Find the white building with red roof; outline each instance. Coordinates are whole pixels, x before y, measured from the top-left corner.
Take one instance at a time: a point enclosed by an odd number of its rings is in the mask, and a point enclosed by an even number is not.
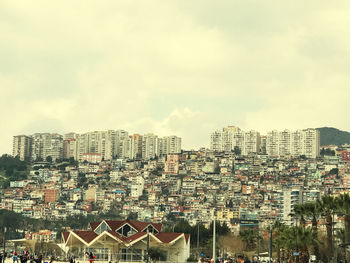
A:
[[[166,257],[162,260],[169,262],[186,262],[190,255],[190,235],[182,233],[165,232],[161,232],[162,228],[162,224],[135,221],[125,220],[103,220],[103,221],[90,223],[89,230],[64,232],[62,234],[63,239],[65,246],[69,249],[69,253],[83,259],[86,252],[92,252],[98,261],[115,262],[142,262],[146,261],[147,249],[147,240],[149,240],[149,245],[150,249],[157,248]]]

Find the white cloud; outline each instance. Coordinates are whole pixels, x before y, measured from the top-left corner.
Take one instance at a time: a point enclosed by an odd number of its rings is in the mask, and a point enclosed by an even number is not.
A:
[[[271,1],[222,0],[213,2],[205,0],[183,1],[158,0],[154,1],[60,1],[56,2],[40,0],[33,2],[16,0],[1,2],[0,7],[0,105],[2,111],[1,118],[6,127],[0,130],[0,152],[11,152],[12,136],[21,133],[52,131],[56,129],[60,132],[71,131],[83,132],[91,130],[114,129],[126,129],[138,133],[153,132],[161,135],[174,134],[181,136],[186,148],[208,146],[210,132],[225,125],[234,124],[246,129],[260,130],[311,127],[328,125],[350,130],[346,114],[350,93],[347,86],[349,82],[350,38],[347,33],[350,23],[349,11],[350,3],[343,1],[332,3],[321,1],[296,1],[292,3]]]

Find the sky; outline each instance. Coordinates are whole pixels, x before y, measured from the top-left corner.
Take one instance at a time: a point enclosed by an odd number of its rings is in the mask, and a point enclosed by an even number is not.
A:
[[[120,129],[142,134],[152,132],[161,136],[176,135],[182,137],[183,149],[196,149],[202,146],[209,147],[209,133],[228,125],[234,125],[246,130],[253,129],[265,134],[267,130],[297,129],[328,126],[350,131],[349,111],[350,101],[350,15],[350,1],[300,0],[290,1],[262,0],[141,0],[137,1],[123,0],[61,0],[57,1],[37,0],[33,1],[5,0],[0,2],[0,153],[12,153],[12,141],[14,135],[42,132],[85,132],[97,130]]]

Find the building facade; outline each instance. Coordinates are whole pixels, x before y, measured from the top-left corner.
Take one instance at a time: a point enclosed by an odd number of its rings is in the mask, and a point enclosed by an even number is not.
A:
[[[19,136],[14,136],[13,141],[13,156],[15,157],[19,157],[20,160],[24,161],[28,161],[31,159],[32,149],[32,139],[30,136],[22,135],[17,135]]]
[[[89,230],[81,231],[77,231],[63,232],[62,235],[64,243],[70,254],[77,256],[84,260],[86,252],[92,252],[98,261],[115,262],[145,262],[147,253],[147,242],[150,248],[157,248],[162,249],[164,256],[161,261],[185,263],[190,255],[190,235],[182,233],[172,233],[162,232],[162,225],[153,223],[124,220],[119,221],[111,220],[104,220],[101,222],[96,222],[90,223]]]

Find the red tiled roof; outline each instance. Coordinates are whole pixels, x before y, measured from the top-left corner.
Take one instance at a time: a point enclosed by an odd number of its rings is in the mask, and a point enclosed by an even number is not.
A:
[[[188,234],[184,234],[186,243],[187,244],[189,240],[190,235]]]
[[[126,238],[127,243],[128,242],[131,242],[143,236],[145,236],[148,234],[145,232],[137,232],[137,233],[133,235]]]
[[[162,224],[158,224],[152,223],[135,221],[125,220],[105,220],[105,221],[110,227],[112,231],[116,231],[118,228],[127,223],[131,225],[133,227],[138,231],[142,231],[145,228],[150,224],[157,230],[160,232],[162,227]],[[97,227],[96,225],[95,229]]]
[[[95,232],[91,231],[73,231],[73,232],[86,242],[89,243],[95,238],[98,236]]]
[[[181,235],[183,234],[181,233],[175,233],[171,232],[167,233],[163,232],[164,233],[160,233],[156,235],[157,238],[164,243],[168,243],[172,241]]]
[[[108,233],[109,233],[113,236],[119,239],[119,240],[123,240],[123,237],[118,233],[114,231],[108,231]]]
[[[104,221],[108,224],[112,231],[115,231],[127,221],[124,220],[106,220]]]
[[[92,231],[93,231],[98,227],[101,222],[91,222],[90,225]]]
[[[64,242],[66,242],[68,238],[70,233],[68,232],[62,232],[62,234]]]

